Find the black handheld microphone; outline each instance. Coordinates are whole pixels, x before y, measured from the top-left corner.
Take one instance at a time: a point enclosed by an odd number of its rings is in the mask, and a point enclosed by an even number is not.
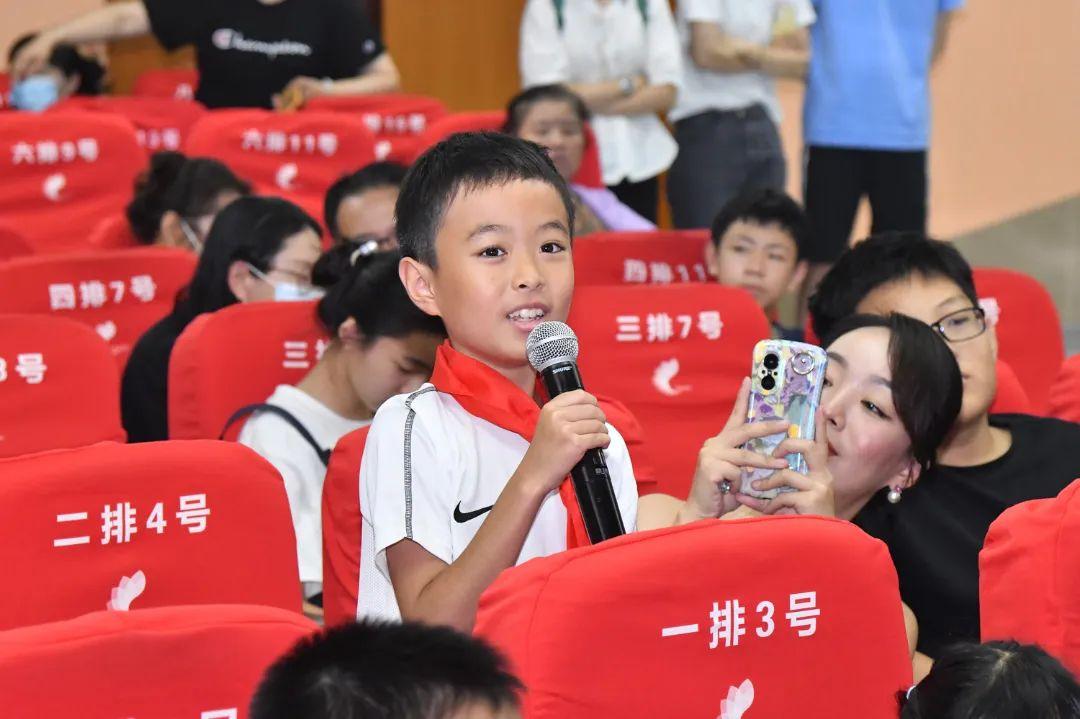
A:
[[[626,534],[602,450],[590,448],[570,473],[571,479],[589,538],[593,544]],[[583,383],[576,364],[579,348],[577,337],[569,326],[562,322],[548,321],[539,324],[530,333],[525,346],[529,362],[540,374],[549,397],[553,398],[562,393],[583,389]]]

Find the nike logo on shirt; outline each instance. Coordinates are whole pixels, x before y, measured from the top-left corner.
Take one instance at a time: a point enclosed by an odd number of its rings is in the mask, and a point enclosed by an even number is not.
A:
[[[453,517],[455,522],[460,523],[466,523],[488,512],[492,509],[493,505],[491,505],[475,510],[462,513],[460,501],[454,509]]]

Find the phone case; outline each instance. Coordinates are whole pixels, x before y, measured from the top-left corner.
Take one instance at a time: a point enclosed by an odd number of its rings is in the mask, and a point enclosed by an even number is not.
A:
[[[790,423],[789,432],[750,440],[745,448],[769,457],[784,438],[813,439],[815,432],[815,415],[819,406],[827,361],[826,353],[819,347],[805,343],[782,340],[763,340],[754,347],[748,413],[748,423],[782,419]],[[741,492],[748,495],[770,500],[782,491],[792,491],[789,487],[760,491],[751,486],[751,482],[770,477],[775,469],[743,468]],[[801,453],[787,455],[788,467],[803,474],[806,470],[805,460]],[[775,357],[777,366],[770,367],[774,360],[766,361],[766,357]]]

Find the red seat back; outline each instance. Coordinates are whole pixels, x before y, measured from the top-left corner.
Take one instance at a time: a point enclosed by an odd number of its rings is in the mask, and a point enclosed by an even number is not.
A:
[[[1033,412],[1031,404],[1026,392],[1010,366],[1005,362],[999,359],[996,364],[996,394],[990,410],[990,414],[999,414],[1010,413],[1029,414]]]
[[[74,96],[55,106],[57,111],[82,111],[115,114],[126,118],[135,126],[137,139],[148,155],[161,151],[180,151],[191,127],[207,111],[201,104],[188,100],[177,100],[169,98],[121,96]]]
[[[376,155],[378,160],[388,160],[408,165],[416,154],[417,140],[430,124],[446,115],[448,111],[444,104],[436,98],[419,95],[393,94],[376,94],[314,98],[305,105],[304,110],[343,112],[361,117],[376,138]]]
[[[708,239],[708,232],[692,231],[613,232],[592,233],[576,239],[573,248],[576,285],[665,284],[676,282],[705,282],[709,280],[704,262],[704,247]]]
[[[363,427],[347,434],[340,439],[332,452],[327,469],[322,497],[323,575],[323,605],[325,624],[331,626],[355,621],[357,613],[362,520],[359,497],[359,472],[369,427]]]
[[[110,250],[137,247],[141,244],[133,232],[125,214],[120,212],[103,219],[96,224],[87,239],[87,245],[96,250]]]
[[[33,249],[24,236],[13,228],[6,225],[0,224],[0,262],[16,257],[33,254]]]
[[[1054,388],[1049,400],[1048,412],[1050,416],[1061,419],[1074,422],[1080,422],[1080,355],[1074,355],[1063,362],[1054,384]]]
[[[145,152],[139,147],[132,124],[123,118],[106,114],[79,112],[48,112],[44,113],[6,113],[0,116],[0,150],[4,167],[0,175],[0,217],[23,233],[38,253],[61,252],[85,247],[86,237],[96,221],[122,209],[129,199],[135,178],[146,162]]]
[[[119,250],[110,253],[90,252],[56,256],[37,256],[14,259],[0,265],[0,312],[49,313],[77,320],[95,329],[110,344],[119,364],[124,364],[134,344],[147,329],[171,311],[177,294],[191,279],[197,260],[193,253],[169,248],[147,247]]]
[[[11,102],[11,87],[10,76],[6,73],[0,73],[0,111],[12,109]]]
[[[104,608],[143,608],[182,604],[231,603],[265,604],[300,611],[300,593],[294,534],[286,496],[279,472],[251,450],[232,442],[194,441],[129,444],[105,443],[0,460],[0,524],[20,539],[0,545],[7,578],[20,589],[0,599],[0,628],[59,620]]]
[[[1029,643],[1037,643],[1064,662],[1075,674],[1080,675],[1080,528],[1080,479],[1067,486],[1056,498],[1026,501],[1007,509],[991,525],[979,558],[981,632],[983,640],[1010,638]]]
[[[611,396],[627,405],[643,425],[647,442],[642,452],[648,465],[656,469],[660,491],[684,497],[703,441],[719,432],[727,419],[742,379],[749,374],[754,343],[770,335],[770,326],[763,312],[749,293],[717,284],[578,287],[568,322],[578,334],[581,350],[579,364],[588,390]]]
[[[124,441],[126,435],[121,425],[119,401],[120,381],[118,369],[107,344],[87,327],[67,319],[29,315],[0,314],[0,458],[58,448],[83,446],[106,440]]]
[[[504,572],[481,598],[475,632],[503,651],[527,688],[523,715],[531,719],[694,717],[736,717],[744,715],[721,710],[726,700],[744,704],[747,717],[890,719],[896,716],[896,691],[910,687],[912,675],[896,575],[886,546],[847,522],[819,517],[777,517],[730,521],[706,521],[671,529],[632,534],[594,546],[534,560]],[[723,557],[739,566],[733,571]]]
[[[265,670],[299,640],[318,630],[318,626],[298,613],[263,606],[187,606],[120,612],[97,612],[74,619],[0,633],[0,674],[3,678],[5,710],[10,716],[53,718],[71,716],[74,706],[82,719],[116,719],[123,716],[144,719],[245,719],[248,715],[248,706]]]
[[[499,131],[505,125],[506,115],[504,111],[487,111],[455,113],[449,114],[429,124],[425,132],[418,138],[415,155],[417,157],[428,149],[453,134],[462,132]],[[571,180],[575,183],[591,187],[603,187],[603,182],[599,154],[599,148],[593,130],[587,124],[585,128],[586,139],[582,162],[577,173]]]
[[[361,119],[334,112],[275,113],[263,110],[215,110],[204,115],[191,130],[186,145],[186,154],[214,157],[224,162],[238,175],[253,183],[256,192],[280,196],[295,202],[316,218],[321,218],[325,191],[342,175],[375,161],[375,137]]]
[[[192,100],[198,83],[198,73],[196,69],[161,69],[145,70],[136,78],[132,91],[133,96],[185,100]]]
[[[280,303],[264,302],[236,305],[198,317],[186,328],[177,341],[170,358],[168,388],[168,427],[172,439],[218,438],[229,416],[243,406],[264,401],[278,384],[297,384],[320,358],[328,339],[316,317],[314,302]],[[235,438],[244,422],[238,422],[230,429],[229,438]]]
[[[1034,411],[1043,413],[1048,407],[1052,381],[1064,358],[1064,339],[1060,318],[1053,300],[1048,291],[1035,279],[1018,271],[999,268],[974,268],[973,273],[980,302],[989,317],[997,317],[996,329],[999,345],[999,356],[1011,366],[1027,393]]]

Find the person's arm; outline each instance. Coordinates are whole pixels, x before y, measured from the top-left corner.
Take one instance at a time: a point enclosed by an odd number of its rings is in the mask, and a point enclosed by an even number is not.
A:
[[[674,84],[650,85],[644,86],[629,96],[622,97],[606,104],[599,112],[612,115],[633,115],[659,113],[666,113],[674,105],[677,94],[677,88]]]
[[[404,539],[386,548],[386,560],[402,619],[450,626],[465,632],[472,629],[480,596],[502,571],[514,565],[544,499],[561,484],[567,474],[588,449],[606,447],[610,440],[602,413],[594,397],[582,391],[575,391],[555,397],[543,407],[533,440],[528,450],[471,542],[452,563],[447,563],[426,550],[419,542]]]
[[[808,34],[805,29],[798,29],[791,32],[778,36],[762,51],[760,61],[760,70],[774,77],[800,79],[805,78],[809,63],[809,45]]]
[[[143,35],[150,33],[150,23],[146,9],[142,2],[135,1],[110,4],[91,11],[79,17],[41,32],[36,38],[22,48],[12,61],[10,71],[14,79],[18,80],[35,73],[45,66],[55,45],[62,42],[76,44],[102,42]]]
[[[762,46],[733,37],[724,32],[720,24],[715,22],[696,21],[689,23],[690,35],[690,56],[695,65],[703,69],[719,72],[745,72],[755,69],[754,58],[763,54],[764,50]]]
[[[384,52],[365,67],[363,71],[357,76],[335,80],[326,80],[303,76],[294,77],[280,93],[273,96],[272,103],[275,109],[284,110],[297,109],[314,97],[331,96],[343,96],[395,92],[400,88],[400,76],[396,66],[389,54]]]

